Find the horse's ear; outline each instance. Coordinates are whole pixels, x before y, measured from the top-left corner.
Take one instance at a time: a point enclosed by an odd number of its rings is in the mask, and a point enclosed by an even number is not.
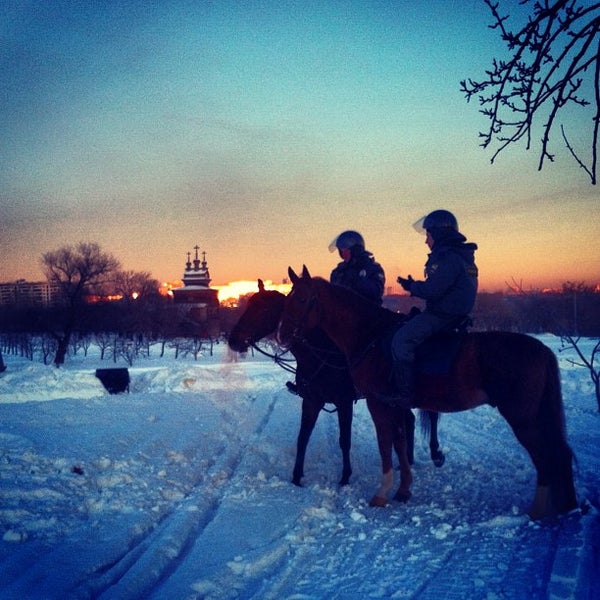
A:
[[[306,266],[307,265],[303,265],[302,277],[307,279],[311,279],[311,276]]]
[[[265,288],[264,289],[264,284],[263,280],[259,278],[258,281],[258,288],[259,292],[263,292]]]
[[[299,277],[298,276],[291,267],[288,267],[288,274],[293,285],[295,285],[299,279]]]

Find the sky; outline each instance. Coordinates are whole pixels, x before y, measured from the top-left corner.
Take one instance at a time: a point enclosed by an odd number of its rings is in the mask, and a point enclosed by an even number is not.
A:
[[[509,148],[491,165],[491,152],[480,148],[478,135],[488,124],[475,102],[467,103],[459,88],[462,78],[479,79],[504,50],[483,0],[338,2],[230,1],[17,2],[0,0],[0,157],[0,281],[42,280],[41,254],[78,241],[93,241],[116,256],[127,270],[146,271],[162,282],[181,278],[188,252],[196,245],[205,252],[214,285],[260,278],[282,282],[290,265],[298,271],[305,263],[313,275],[328,277],[339,258],[326,247],[344,229],[357,229],[386,272],[388,287],[401,275],[421,276],[428,249],[411,224],[433,209],[447,208],[456,214],[462,232],[479,246],[480,290],[497,291],[516,281],[526,290],[560,285],[565,281],[595,283],[600,280],[600,220],[597,216],[598,190],[563,149],[558,130],[551,141],[557,160],[537,171],[539,146]],[[575,112],[567,124],[577,142],[591,126],[590,113]],[[512,1],[502,3],[516,16],[522,9]]]

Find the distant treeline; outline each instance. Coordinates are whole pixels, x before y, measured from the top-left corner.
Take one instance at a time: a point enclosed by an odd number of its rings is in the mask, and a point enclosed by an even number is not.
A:
[[[110,334],[116,339],[129,340],[167,341],[183,338],[213,340],[226,337],[244,309],[246,298],[241,298],[238,308],[221,307],[215,317],[208,320],[196,319],[185,305],[175,305],[168,299],[157,298],[151,302],[104,302],[78,305],[74,333],[80,341],[86,337]],[[600,294],[591,291],[571,292],[558,293],[532,293],[512,295],[479,293],[473,315],[473,330],[504,330],[535,334],[542,333],[593,337],[600,336]],[[0,332],[5,340],[18,338],[22,333],[51,338],[60,332],[67,319],[66,311],[73,311],[73,307],[35,307],[1,306],[0,311]],[[421,300],[404,295],[393,295],[384,297],[384,306],[392,310],[408,313],[412,306],[424,307]]]
[[[531,334],[550,333],[558,335],[568,335],[592,337],[600,336],[600,293],[591,291],[569,291],[558,293],[529,292],[521,294],[509,295],[498,293],[480,293],[477,298],[473,314],[473,330],[504,330]],[[407,296],[388,296],[384,298],[384,307],[401,312],[408,312],[412,306],[424,307],[421,300]]]

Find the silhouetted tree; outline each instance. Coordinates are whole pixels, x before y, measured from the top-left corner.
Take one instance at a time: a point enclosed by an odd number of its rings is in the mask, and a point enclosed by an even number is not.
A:
[[[554,156],[550,151],[550,136],[559,112],[567,106],[591,107],[592,136],[590,142],[590,156],[586,163],[580,157],[581,150],[575,148],[562,123],[560,127],[564,143],[573,157],[590,178],[592,184],[596,184],[597,160],[597,148],[600,120],[600,3],[580,2],[576,0],[540,1],[531,2],[532,12],[523,28],[514,33],[505,27],[509,15],[501,16],[498,2],[484,0],[491,10],[494,21],[490,28],[498,29],[512,56],[507,60],[493,60],[491,69],[486,71],[486,79],[479,81],[470,79],[461,81],[461,88],[468,101],[474,96],[478,97],[482,113],[491,120],[488,130],[480,133],[483,149],[495,141],[499,144],[491,159],[492,164],[500,152],[511,144],[525,138],[527,150],[531,147],[532,128],[535,116],[544,119],[538,170],[542,169],[545,160],[554,161]],[[531,0],[522,0],[519,4],[528,4]]]
[[[158,293],[159,284],[157,280],[152,278],[151,274],[147,272],[139,272],[128,270],[130,271],[118,271],[114,278],[114,292],[122,295],[125,301],[130,301],[140,299],[146,299],[150,297],[155,297]]]
[[[82,311],[84,297],[91,286],[103,284],[109,276],[115,273],[120,267],[119,261],[110,254],[102,251],[97,243],[81,242],[75,246],[68,245],[42,255],[41,264],[49,282],[58,284],[65,308],[60,330],[57,328],[50,332],[57,341],[56,355],[54,361],[55,366],[63,365],[71,335]]]

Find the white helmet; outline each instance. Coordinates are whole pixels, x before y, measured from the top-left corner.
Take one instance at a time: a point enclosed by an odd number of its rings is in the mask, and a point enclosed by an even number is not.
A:
[[[356,231],[351,230],[347,230],[338,235],[331,243],[328,248],[331,253],[337,250],[349,249],[355,246],[359,246],[365,249],[365,243],[361,234]]]

